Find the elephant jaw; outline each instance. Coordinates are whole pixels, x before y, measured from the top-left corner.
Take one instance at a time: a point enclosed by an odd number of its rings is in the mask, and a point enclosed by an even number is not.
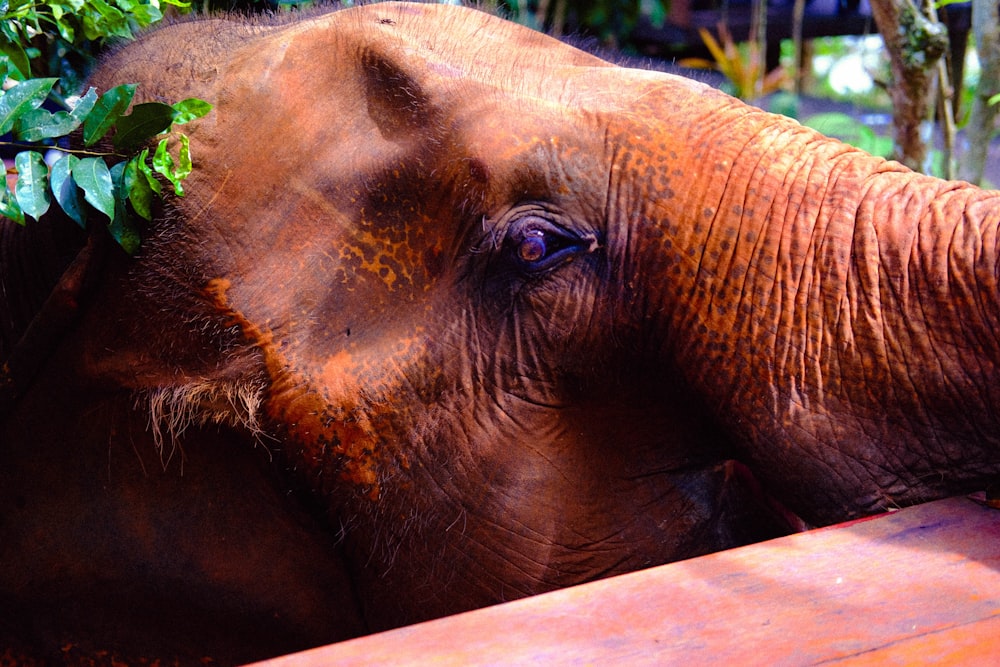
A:
[[[359,565],[359,585],[372,602],[368,619],[377,627],[391,627],[588,581],[785,533],[790,528],[773,514],[758,489],[747,484],[747,476],[726,463],[663,458],[669,443],[652,443],[637,405],[625,429],[594,416],[597,409],[533,406],[529,416],[522,405],[519,425],[492,426],[490,433],[442,435],[451,427],[433,422],[464,413],[447,406],[431,420],[430,435],[401,434],[397,420],[423,422],[425,414],[407,413],[405,404],[391,408],[379,399],[363,360],[343,350],[312,366],[309,375],[292,347],[277,345],[275,331],[253,322],[230,302],[231,281],[216,278],[208,283],[204,293],[230,324],[240,327],[249,343],[260,351],[270,380],[263,412],[268,424],[277,424],[285,458],[307,491],[322,501],[332,523],[342,522],[349,551]],[[399,609],[398,589],[434,589],[436,603]],[[585,437],[570,421],[608,423]],[[493,409],[495,401],[465,396],[482,410]],[[550,432],[560,433],[558,446],[542,438]],[[411,442],[403,453],[405,438],[431,438],[430,442]],[[445,559],[457,565],[444,571],[436,565]],[[475,452],[454,444],[465,437]],[[490,423],[493,418],[481,413],[474,420]],[[403,342],[408,349],[417,348],[416,339]],[[396,390],[383,394],[402,402]],[[510,403],[499,412],[516,410]]]

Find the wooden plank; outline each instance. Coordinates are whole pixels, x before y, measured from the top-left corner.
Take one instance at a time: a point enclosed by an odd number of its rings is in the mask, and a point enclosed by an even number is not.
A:
[[[722,663],[743,665],[814,664],[818,662],[893,665],[938,661],[954,664],[1000,664],[1000,513],[963,498],[952,498],[841,526],[812,531],[597,582],[284,657],[264,663],[273,667],[302,667],[310,665],[421,665],[541,664],[548,665],[617,664],[642,665]]]

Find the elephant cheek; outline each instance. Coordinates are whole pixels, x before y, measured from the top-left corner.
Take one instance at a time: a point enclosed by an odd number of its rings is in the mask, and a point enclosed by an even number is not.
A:
[[[232,307],[228,300],[229,280],[217,279],[209,282],[204,291],[230,326],[238,326],[249,343],[260,351],[271,381],[264,410],[267,420],[276,430],[280,441],[286,442],[284,456],[288,458],[287,464],[307,477],[309,489],[325,495],[333,485],[349,485],[365,498],[376,501],[381,493],[377,473],[384,451],[381,445],[384,439],[374,424],[381,420],[377,412],[363,410],[358,403],[365,369],[348,352],[341,352],[318,364],[303,362],[290,345],[277,345],[274,332],[249,320],[242,312]]]

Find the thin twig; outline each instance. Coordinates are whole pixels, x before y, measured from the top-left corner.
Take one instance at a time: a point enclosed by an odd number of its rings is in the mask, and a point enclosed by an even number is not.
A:
[[[52,146],[43,146],[35,144],[3,141],[0,141],[0,147],[15,148],[30,150],[53,150],[68,154],[102,157],[114,157],[125,158],[128,156],[112,152],[108,152],[92,151],[84,149],[74,149],[66,148],[54,145]]]
[[[943,177],[949,180],[955,179],[954,152],[954,145],[956,133],[956,126],[953,111],[953,105],[954,89],[951,84],[947,64],[943,57],[938,63],[939,105],[942,123],[943,157]]]
[[[952,103],[953,91],[948,70],[948,50],[937,62],[937,111],[940,115],[942,126],[943,158],[943,177],[950,180],[954,178],[953,152],[955,133],[955,127]],[[927,0],[924,10],[927,17],[933,22],[938,23],[939,19],[934,2]],[[930,120],[933,121],[934,110],[933,105],[929,110]]]

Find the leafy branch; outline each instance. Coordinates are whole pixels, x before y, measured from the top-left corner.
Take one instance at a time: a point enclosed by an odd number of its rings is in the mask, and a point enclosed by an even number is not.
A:
[[[69,218],[84,227],[92,211],[105,216],[110,233],[127,252],[134,253],[139,245],[138,219],[151,220],[154,195],[161,195],[164,178],[178,196],[183,196],[182,183],[192,168],[188,138],[174,128],[209,113],[211,104],[191,98],[172,105],[157,103],[136,104],[127,116],[137,86],[124,84],[99,95],[92,87],[82,96],[64,97],[57,77],[34,77],[45,48],[85,50],[86,42],[113,37],[131,38],[133,31],[161,20],[160,3],[186,10],[190,4],[184,0],[49,0],[0,0],[0,78],[6,90],[0,97],[0,137],[11,136],[11,141],[0,141],[0,147],[18,150],[7,170],[6,186],[0,192],[0,215],[24,226],[28,217],[38,220],[56,203]],[[65,148],[67,136],[79,131],[84,149]],[[110,133],[113,152],[89,150]],[[160,137],[155,149],[143,148],[154,137]],[[52,111],[42,106],[47,101],[61,110]]]
[[[93,59],[92,52],[110,38],[130,39],[136,30],[150,26],[164,18],[160,7],[171,6],[182,12],[189,11],[189,0],[0,0],[0,80],[10,78],[18,81],[35,76],[59,76],[71,91],[79,86],[79,79]]]
[[[692,58],[683,60],[681,64],[688,67],[709,69],[715,68],[727,78],[732,87],[731,94],[745,100],[754,100],[781,89],[787,78],[787,74],[781,66],[767,73],[764,52],[758,43],[752,40],[740,46],[733,39],[725,23],[718,23],[717,28],[719,35],[719,41],[706,28],[699,28],[699,34],[704,44],[714,59],[714,63],[700,59]]]
[[[17,153],[13,164],[18,178],[12,188],[9,181],[0,198],[0,214],[23,225],[27,216],[37,220],[48,211],[54,200],[68,216],[82,226],[86,225],[87,205],[107,217],[109,232],[130,254],[138,248],[139,235],[131,212],[147,220],[152,219],[152,194],[161,194],[162,184],[154,174],[159,174],[169,182],[178,196],[183,196],[182,180],[192,171],[188,137],[174,131],[174,127],[205,115],[212,108],[209,104],[193,98],[171,105],[156,103],[138,104],[126,115],[137,87],[133,84],[120,85],[98,97],[93,87],[67,111],[49,112],[41,107],[56,79],[28,79],[9,89],[0,99],[0,134],[12,133],[17,141],[34,142],[65,136],[81,128],[84,147],[92,146],[114,129],[112,140],[115,152],[81,157],[73,150],[60,149],[61,155],[48,166],[39,150],[24,150]],[[163,134],[150,158],[149,148],[133,153],[150,139]],[[108,159],[122,159],[109,168]],[[170,151],[171,144],[176,144],[176,159]]]

